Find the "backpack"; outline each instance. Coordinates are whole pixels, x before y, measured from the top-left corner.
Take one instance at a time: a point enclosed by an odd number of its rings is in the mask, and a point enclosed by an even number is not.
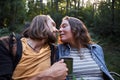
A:
[[[12,75],[14,70],[20,59],[22,55],[22,44],[20,38],[21,40],[21,36],[17,34],[16,36],[14,33],[12,33],[8,36],[6,36],[0,37],[0,80],[12,80]],[[13,55],[13,49],[12,49],[15,43],[14,42],[15,40],[17,45],[16,48],[17,48],[16,53],[17,54]]]
[[[11,54],[7,54],[8,55],[12,58],[7,59],[12,61],[11,62],[10,68],[12,65],[12,69],[11,67],[12,70],[8,70],[8,72],[6,67],[6,72],[6,73],[2,73],[0,70],[0,72],[0,80],[11,80],[12,79],[12,75],[15,69],[21,58],[22,54],[22,45],[21,38],[24,37],[19,34],[17,34],[11,33],[9,36],[9,41],[8,45],[9,43],[9,48],[8,52],[6,52],[7,53],[9,52]],[[55,61],[56,63],[56,55],[55,54],[56,50],[56,46],[51,44],[48,45],[50,45],[51,53],[51,66]],[[14,56],[13,54],[13,47],[15,43],[14,43],[15,41],[17,46],[16,47],[16,52]],[[4,50],[2,49],[4,48],[5,50],[4,51],[8,50],[6,49],[5,46],[1,46],[4,44],[0,41],[0,49]],[[3,70],[2,68],[4,68],[0,66],[1,69],[0,69],[1,70]],[[1,65],[1,61],[0,64]],[[5,72],[5,71],[2,71],[4,72]],[[3,51],[2,52],[3,54]],[[1,51],[0,53],[1,54]],[[1,55],[0,56],[1,58]]]

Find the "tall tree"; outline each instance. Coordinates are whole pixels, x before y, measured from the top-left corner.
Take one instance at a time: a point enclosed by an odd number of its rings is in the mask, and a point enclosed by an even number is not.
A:
[[[115,0],[112,0],[112,24],[114,27],[114,8]]]
[[[58,0],[55,0],[55,6],[57,13],[58,11]]]
[[[1,17],[0,18],[0,27],[10,27],[8,28],[12,31],[15,30],[16,25],[15,27],[15,25],[19,23],[23,23],[25,15],[25,0],[0,0],[0,5],[1,3],[0,7],[1,11],[0,12]]]

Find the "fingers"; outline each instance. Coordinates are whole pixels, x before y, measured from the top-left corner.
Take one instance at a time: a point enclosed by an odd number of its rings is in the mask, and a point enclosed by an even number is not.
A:
[[[61,61],[57,61],[60,63],[64,63],[64,65],[67,66],[64,62],[64,59],[59,60]],[[65,71],[68,71],[68,68],[66,67]]]
[[[57,62],[63,63],[64,61],[64,59],[62,59],[59,61]]]

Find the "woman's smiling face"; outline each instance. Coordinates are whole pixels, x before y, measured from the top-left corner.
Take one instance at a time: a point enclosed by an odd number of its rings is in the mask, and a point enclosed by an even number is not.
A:
[[[59,33],[60,31],[60,40],[64,43],[71,43],[73,41],[73,37],[70,24],[69,23],[67,20],[63,20],[60,26]]]

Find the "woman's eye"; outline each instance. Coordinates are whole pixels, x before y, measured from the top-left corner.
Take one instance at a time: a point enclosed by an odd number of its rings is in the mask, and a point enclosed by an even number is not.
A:
[[[65,25],[61,26],[64,28],[67,26]]]

